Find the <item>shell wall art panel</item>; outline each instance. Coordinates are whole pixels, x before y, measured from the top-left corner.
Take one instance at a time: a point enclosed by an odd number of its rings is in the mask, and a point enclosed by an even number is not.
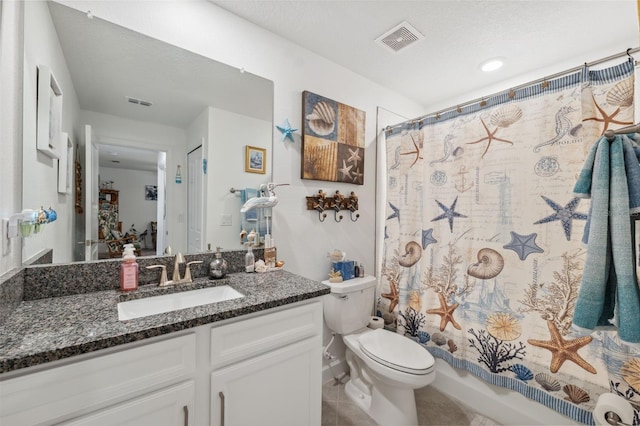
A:
[[[364,141],[366,113],[355,108],[304,90],[303,97],[302,160],[301,165],[301,178],[327,181],[351,183],[360,185],[364,184]]]

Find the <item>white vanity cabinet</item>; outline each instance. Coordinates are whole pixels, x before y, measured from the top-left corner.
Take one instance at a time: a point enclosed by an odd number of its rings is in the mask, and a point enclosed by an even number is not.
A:
[[[155,398],[141,398],[192,377],[196,367],[196,336],[194,332],[152,343],[131,346],[123,345],[120,350],[102,355],[99,350],[93,357],[80,356],[80,360],[49,368],[44,364],[41,369],[0,382],[0,425],[22,426],[27,425],[65,424],[69,420],[92,414],[98,415],[101,410],[117,410],[133,403],[134,407],[126,408],[127,416],[135,420],[135,414],[146,413]],[[174,404],[178,400],[193,413],[194,407],[193,393],[186,399],[182,394],[168,393],[175,398]],[[105,424],[97,421],[82,424]],[[121,424],[137,424],[125,422]]]
[[[193,426],[220,425],[320,425],[321,401],[322,304],[319,298],[267,310],[96,352],[0,375],[0,425],[15,426],[64,424],[69,425]]]
[[[286,426],[319,425],[321,420],[322,306],[320,302],[310,304],[243,321],[211,330],[211,364],[213,368],[211,375],[211,426],[271,425]]]

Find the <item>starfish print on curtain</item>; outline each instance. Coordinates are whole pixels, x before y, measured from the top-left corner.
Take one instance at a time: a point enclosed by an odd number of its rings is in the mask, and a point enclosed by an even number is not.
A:
[[[483,158],[489,149],[493,141],[497,141],[513,145],[513,142],[505,139],[499,138],[495,136],[500,128],[506,128],[518,121],[522,116],[522,110],[516,105],[512,104],[508,104],[492,112],[490,116],[490,123],[496,126],[495,130],[491,132],[481,117],[480,120],[487,134],[488,135],[473,142],[467,142],[467,144],[477,144],[486,140],[487,144],[481,156]]]
[[[597,103],[593,93],[591,94],[594,105],[600,113],[602,117],[590,117],[582,120],[584,121],[593,121],[605,123],[601,135],[603,135],[608,128],[610,124],[625,125],[635,124],[631,121],[622,121],[613,119],[622,111],[623,108],[629,108],[633,103],[633,98],[634,94],[632,82],[629,80],[624,80],[619,82],[607,92],[606,100],[609,105],[617,106],[617,109],[610,115]]]
[[[573,219],[586,220],[588,216],[586,214],[577,212],[575,210],[580,201],[577,197],[572,199],[568,204],[563,207],[559,205],[550,199],[544,196],[541,196],[545,201],[556,213],[534,222],[534,224],[539,224],[548,223],[554,221],[561,221],[562,225],[567,241],[569,241],[571,237],[572,223]]]
[[[389,201],[389,205],[393,212],[393,213],[388,216],[387,219],[387,220],[395,218],[398,218],[398,222],[400,219],[400,210],[391,203]]]
[[[424,158],[421,155],[421,148],[416,141],[413,135],[411,133],[409,134],[412,140],[415,149],[416,150],[403,153],[400,153],[400,155],[408,155],[415,154],[416,156],[415,160],[413,162],[410,167],[411,169],[418,161],[419,160]]]
[[[433,228],[431,228],[427,230],[422,230],[422,248],[425,249],[430,244],[434,244],[438,242],[433,236]]]
[[[388,310],[390,314],[395,308],[398,304],[399,300],[399,293],[397,288],[395,284],[394,283],[390,283],[390,292],[388,293],[382,293],[381,296],[389,300],[390,302]]]
[[[525,260],[530,254],[535,253],[542,253],[545,251],[539,247],[535,242],[536,236],[537,238],[537,233],[533,233],[528,235],[523,235],[510,231],[511,235],[511,241],[507,244],[503,246],[503,248],[510,249],[517,253],[520,260]]]
[[[439,328],[441,332],[444,331],[449,321],[456,329],[461,330],[461,326],[456,322],[453,316],[453,312],[456,310],[459,305],[457,302],[451,305],[448,305],[444,296],[442,293],[438,293],[438,296],[440,304],[440,308],[428,309],[426,312],[429,314],[433,314],[441,316],[440,328]]]
[[[444,212],[444,213],[431,220],[431,222],[438,221],[446,218],[449,223],[450,231],[453,232],[453,226],[454,218],[458,217],[459,218],[467,218],[468,216],[462,214],[455,211],[455,209],[458,197],[456,197],[451,207],[447,207],[437,200],[435,200],[436,202]]]
[[[577,351],[581,348],[589,344],[592,340],[592,336],[585,336],[570,340],[564,340],[553,321],[547,321],[547,325],[550,333],[551,340],[547,341],[543,341],[534,339],[528,339],[529,344],[549,350],[552,354],[550,369],[551,373],[556,373],[567,359],[573,362],[592,374],[596,374],[596,369],[579,355]]]

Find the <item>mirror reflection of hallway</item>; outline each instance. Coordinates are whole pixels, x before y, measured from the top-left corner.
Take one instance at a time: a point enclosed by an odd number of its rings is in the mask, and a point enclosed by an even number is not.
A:
[[[133,241],[142,256],[157,255],[156,233],[162,218],[161,214],[165,209],[163,204],[166,197],[161,197],[160,180],[164,181],[164,171],[159,166],[159,154],[165,152],[144,148],[134,148],[134,142],[103,137],[99,139],[110,143],[98,143],[99,156],[98,177],[101,192],[118,191],[118,202],[115,208],[103,199],[99,201],[99,212],[116,217],[110,221],[120,225],[103,231],[99,253],[100,258],[109,257],[107,246],[108,242],[125,238],[129,241]]]

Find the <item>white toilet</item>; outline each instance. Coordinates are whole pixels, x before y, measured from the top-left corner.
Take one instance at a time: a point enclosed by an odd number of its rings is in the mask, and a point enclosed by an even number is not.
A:
[[[396,333],[380,328],[376,329],[368,328],[375,297],[376,277],[367,276],[363,278],[356,278],[339,283],[322,282],[331,287],[331,293],[324,300],[324,318],[329,329],[343,336],[346,347],[346,360],[350,369],[350,378],[345,387],[345,393],[379,425],[418,425],[414,390],[428,385],[435,379],[434,359],[430,353],[416,342]]]

